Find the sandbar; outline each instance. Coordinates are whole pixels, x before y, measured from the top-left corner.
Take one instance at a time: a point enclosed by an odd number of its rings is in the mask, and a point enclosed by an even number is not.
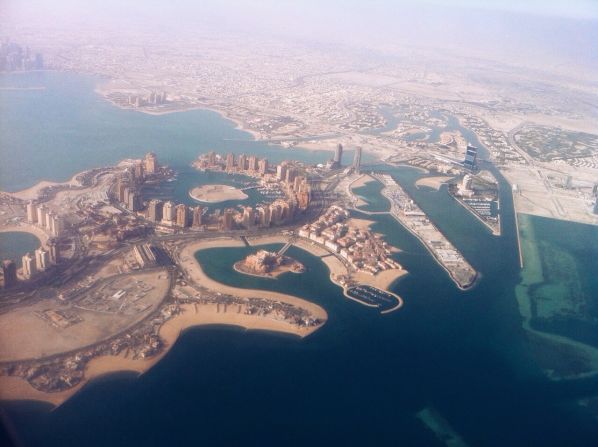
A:
[[[424,186],[437,190],[439,190],[443,184],[444,184],[453,177],[446,176],[437,176],[433,177],[423,177],[419,179],[415,183],[417,187]]]

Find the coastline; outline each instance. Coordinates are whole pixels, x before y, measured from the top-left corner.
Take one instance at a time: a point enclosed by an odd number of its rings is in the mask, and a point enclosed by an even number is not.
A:
[[[19,224],[4,225],[0,227],[0,233],[17,232],[29,233],[36,237],[40,242],[40,246],[45,245],[50,238],[48,234],[40,228],[34,225],[23,222]]]

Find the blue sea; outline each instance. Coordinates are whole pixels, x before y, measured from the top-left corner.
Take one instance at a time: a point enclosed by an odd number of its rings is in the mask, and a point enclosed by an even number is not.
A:
[[[598,368],[592,356],[598,345],[598,262],[598,228],[519,215],[525,268],[520,269],[515,218],[509,185],[500,177],[503,236],[495,237],[442,189],[417,188],[414,183],[423,173],[408,167],[375,166],[389,171],[482,275],[478,285],[467,292],[460,291],[419,242],[388,215],[356,216],[377,220],[373,230],[383,233],[387,241],[401,249],[396,258],[410,272],[392,287],[406,302],[401,310],[385,315],[346,299],[339,288],[329,281],[327,267],[317,258],[293,246],[288,253],[308,267],[304,275],[284,274],[276,281],[241,275],[231,265],[249,252],[247,248],[214,248],[195,254],[209,276],[229,285],[287,292],[321,304],[329,314],[327,325],[306,339],[222,326],[188,328],[160,363],[140,377],[127,372],[111,374],[94,381],[59,408],[41,402],[5,401],[0,404],[5,425],[0,444],[11,435],[23,446],[286,446],[291,445],[404,446],[598,446]],[[317,163],[328,159],[330,153],[283,149],[252,141],[251,137],[212,111],[193,111],[156,117],[117,109],[93,93],[98,79],[66,73],[32,73],[0,77],[0,86],[38,86],[45,90],[0,90],[0,189],[12,191],[27,187],[41,179],[64,180],[83,169],[109,164],[153,150],[175,169],[187,167],[199,152],[209,150],[255,153],[276,160],[291,158]],[[378,187],[371,184],[357,191],[369,202],[369,209],[387,209]]]

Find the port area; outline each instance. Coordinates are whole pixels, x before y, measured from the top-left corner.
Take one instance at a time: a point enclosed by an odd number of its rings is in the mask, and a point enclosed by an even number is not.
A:
[[[498,182],[492,173],[488,171],[482,171],[475,175],[466,173],[463,177],[455,179],[448,184],[448,191],[453,198],[491,231],[494,236],[501,236],[501,230],[499,190]]]
[[[344,295],[348,298],[366,306],[378,308],[382,314],[389,313],[401,307],[403,303],[402,299],[397,295],[389,291],[382,290],[371,285],[359,284],[344,289]]]
[[[474,284],[477,277],[477,272],[462,255],[430,220],[427,216],[395,180],[389,174],[373,174],[373,177],[380,181],[384,186],[381,192],[391,203],[391,209],[390,214],[402,225],[419,239],[438,262],[447,272],[456,285],[463,290],[471,288]]]

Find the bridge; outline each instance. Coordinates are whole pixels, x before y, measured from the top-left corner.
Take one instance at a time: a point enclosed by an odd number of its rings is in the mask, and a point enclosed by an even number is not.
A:
[[[293,244],[295,242],[296,238],[290,238],[286,244],[278,251],[278,256],[283,256],[286,252]]]

